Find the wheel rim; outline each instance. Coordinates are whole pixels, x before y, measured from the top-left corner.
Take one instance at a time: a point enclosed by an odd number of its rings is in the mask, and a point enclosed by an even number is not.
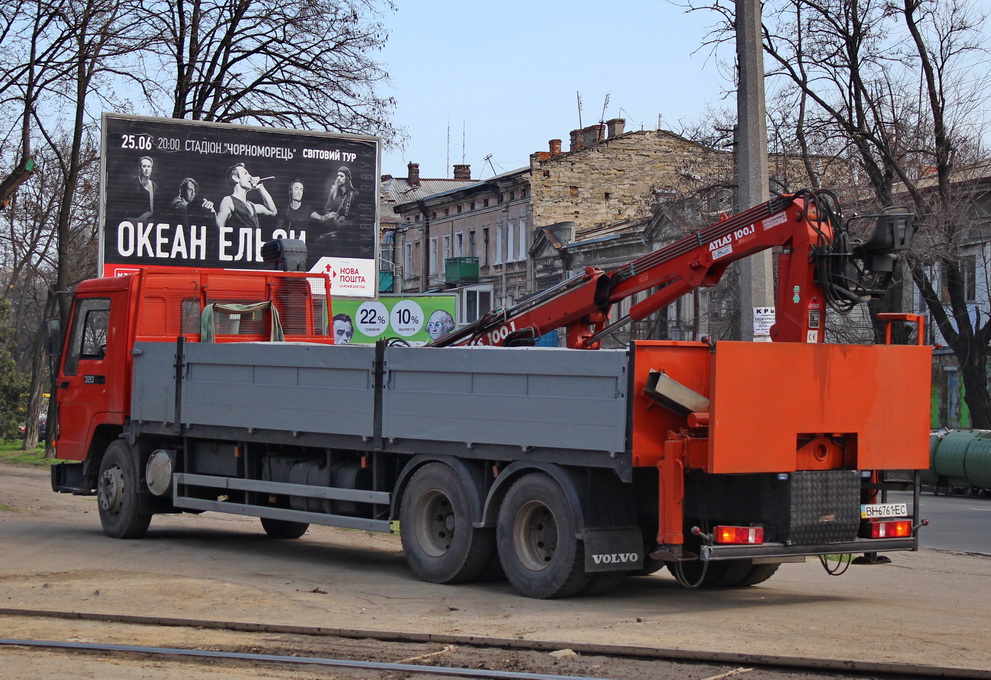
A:
[[[444,554],[451,548],[457,527],[457,521],[452,504],[447,495],[436,489],[423,494],[418,501],[414,513],[414,527],[417,540],[424,551],[432,557],[438,557]]]
[[[516,516],[513,533],[515,550],[522,564],[531,571],[543,571],[554,558],[558,542],[558,529],[554,515],[548,506],[539,501],[531,501],[522,506]]]
[[[119,513],[123,500],[123,492],[124,482],[122,469],[118,466],[114,465],[105,470],[101,476],[99,486],[99,501],[102,508],[111,514],[115,515]]]

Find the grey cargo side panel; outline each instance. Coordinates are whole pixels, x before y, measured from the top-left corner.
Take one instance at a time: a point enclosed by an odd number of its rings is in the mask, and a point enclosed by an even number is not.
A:
[[[283,343],[188,343],[185,347],[185,368],[182,388],[181,419],[187,425],[220,426],[284,431],[329,433],[370,437],[373,433],[374,395],[371,385],[374,351],[372,347],[344,347]],[[135,358],[135,403],[149,378],[142,365],[152,366],[150,351]],[[169,346],[169,360],[155,362],[160,367],[172,367],[175,346]]]
[[[625,351],[590,351],[536,348],[515,349],[482,347],[433,349],[392,347],[387,350],[387,388],[384,396],[383,436],[387,438],[554,448],[572,450],[616,452],[626,451],[627,366],[629,361]]]
[[[587,351],[559,349],[453,348],[433,349],[392,347],[385,350],[386,382],[382,402],[382,434],[388,451],[391,439],[402,443],[401,449],[430,451],[430,442],[560,449],[568,451],[619,452],[627,451],[627,354],[623,351]],[[288,343],[186,343],[180,418],[195,437],[196,425],[366,437],[375,437],[374,347],[309,345]],[[139,343],[134,363],[132,418],[138,421],[169,423],[175,422],[175,345],[168,343]]]

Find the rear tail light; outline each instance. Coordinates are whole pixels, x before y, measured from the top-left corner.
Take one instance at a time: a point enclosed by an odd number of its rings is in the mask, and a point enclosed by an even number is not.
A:
[[[894,521],[881,521],[869,523],[870,534],[870,538],[885,538],[908,537],[912,535],[912,524],[911,520],[898,520]]]
[[[764,531],[762,527],[724,526],[716,526],[713,532],[713,538],[715,543],[726,544],[763,544],[764,540]]]

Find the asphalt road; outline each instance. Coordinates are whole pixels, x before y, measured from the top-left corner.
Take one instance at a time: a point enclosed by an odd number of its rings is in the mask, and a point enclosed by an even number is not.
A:
[[[991,556],[991,498],[937,495],[923,491],[920,500],[922,518],[930,520],[930,526],[920,529],[920,544],[925,547],[958,552],[979,554]],[[891,493],[891,499],[897,501],[911,501],[911,493]]]
[[[112,540],[100,531],[95,498],[51,493],[46,471],[0,464],[0,605],[10,610],[44,610],[242,622],[269,622],[335,628],[483,636],[573,644],[613,644],[664,649],[936,665],[986,670],[991,666],[987,642],[991,608],[991,551],[927,549],[892,554],[890,566],[853,566],[841,579],[826,574],[816,560],[786,565],[769,581],[754,588],[686,591],[664,572],[646,578],[631,578],[604,596],[542,601],[519,597],[506,582],[442,586],[417,581],[405,564],[397,536],[315,527],[296,542],[266,539],[256,519],[214,513],[155,516],[146,540]],[[936,529],[945,522],[932,508],[950,505],[945,524],[958,523],[959,507],[991,505],[976,500],[927,496],[922,501]],[[7,637],[45,640],[56,634],[47,619],[5,621]],[[74,620],[67,635],[79,640],[105,638]],[[127,635],[111,641],[169,646]],[[198,645],[211,645],[210,634],[199,630]],[[966,510],[978,520],[986,512]]]

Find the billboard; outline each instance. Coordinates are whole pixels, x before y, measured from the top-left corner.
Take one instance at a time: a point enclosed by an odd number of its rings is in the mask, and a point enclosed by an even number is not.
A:
[[[109,277],[148,265],[232,269],[266,269],[260,255],[261,245],[275,238],[300,238],[307,244],[307,270],[330,273],[333,295],[372,298],[377,294],[377,207],[380,149],[376,138],[170,119],[103,114],[100,271]]]
[[[333,299],[334,338],[336,344],[372,344],[379,340],[399,339],[413,346],[421,346],[454,330],[456,323],[457,295],[418,295],[414,296],[383,296],[373,301],[345,300]]]

